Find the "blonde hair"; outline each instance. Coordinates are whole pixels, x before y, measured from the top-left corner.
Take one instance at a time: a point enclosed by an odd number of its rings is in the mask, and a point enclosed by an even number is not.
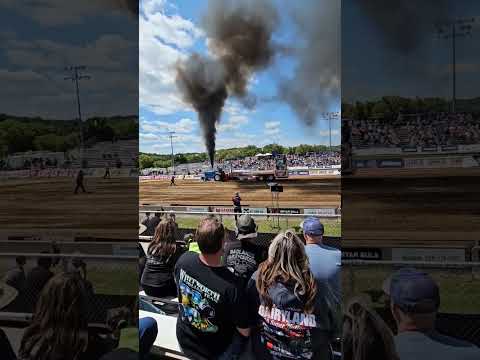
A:
[[[288,230],[284,233],[279,233],[273,240],[268,251],[268,259],[260,264],[257,278],[257,288],[261,299],[267,307],[271,308],[273,304],[268,292],[269,288],[277,282],[293,285],[295,296],[305,304],[305,312],[310,313],[313,311],[317,290],[317,286],[313,275],[310,269],[303,242],[300,239],[292,230]]]
[[[395,347],[392,331],[377,313],[369,307],[366,301],[359,297],[355,297],[347,304],[344,316],[343,333],[343,347],[342,351],[345,360],[367,360],[371,359],[386,360],[399,360]]]

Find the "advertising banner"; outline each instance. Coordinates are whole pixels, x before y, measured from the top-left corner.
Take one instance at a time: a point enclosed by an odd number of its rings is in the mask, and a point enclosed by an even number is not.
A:
[[[186,210],[188,212],[208,212],[209,210],[209,208],[207,207],[187,207]]]
[[[465,262],[466,258],[465,249],[437,248],[392,248],[392,261],[413,261],[436,262]]]
[[[234,213],[233,207],[215,207],[214,210],[215,212],[226,213]]]
[[[336,209],[334,208],[319,208],[313,209],[308,208],[304,209],[303,213],[309,215],[335,215],[336,213]]]
[[[345,260],[382,260],[382,253],[381,249],[377,248],[342,248],[342,259]]]
[[[242,212],[244,213],[257,214],[267,214],[267,208],[256,208],[253,207],[249,208],[242,208]]]
[[[377,160],[377,167],[382,168],[399,168],[403,167],[403,160],[401,159],[386,159],[382,160]]]
[[[278,208],[280,209],[274,208],[270,208],[271,207],[267,208],[267,210],[268,213],[277,214],[300,214],[300,209],[298,208]]]

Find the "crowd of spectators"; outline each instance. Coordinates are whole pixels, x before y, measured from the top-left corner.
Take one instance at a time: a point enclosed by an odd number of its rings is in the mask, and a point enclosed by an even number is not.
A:
[[[435,112],[437,113],[415,114],[399,114],[397,118],[392,120],[382,119],[352,120],[351,128],[353,145],[357,147],[422,147],[453,146],[463,144],[475,144],[480,142],[480,123],[477,116],[470,113],[449,113]]]
[[[290,154],[286,155],[287,163],[287,167],[318,168],[335,165],[339,165],[341,161],[341,155],[339,152],[331,151],[327,151],[319,153],[310,153],[303,155]],[[253,157],[246,157],[242,159],[232,160],[226,160],[221,162],[217,162],[215,166],[228,170],[230,169],[235,170],[272,170],[275,166],[275,160],[271,157],[251,156]]]

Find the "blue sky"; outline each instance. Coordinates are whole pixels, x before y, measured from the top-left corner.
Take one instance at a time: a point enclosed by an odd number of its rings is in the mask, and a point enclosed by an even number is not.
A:
[[[170,153],[170,143],[167,132],[175,130],[174,148],[175,152],[201,152],[205,150],[198,123],[196,114],[187,104],[183,103],[174,83],[175,75],[174,65],[177,60],[183,59],[193,52],[208,54],[207,40],[201,28],[201,20],[207,5],[207,1],[181,0],[173,2],[166,0],[141,0],[139,36],[140,40],[140,150],[143,152]],[[262,146],[271,143],[277,143],[290,146],[303,143],[314,144],[329,144],[328,123],[319,113],[317,124],[312,127],[306,126],[286,103],[277,100],[259,101],[254,109],[250,110],[243,107],[241,103],[233,98],[229,98],[224,108],[217,134],[217,149],[239,146],[254,145]],[[294,58],[277,57],[272,66],[260,73],[255,74],[249,84],[249,91],[259,99],[272,99],[276,94],[277,83],[280,78],[290,78],[296,65]],[[281,1],[274,1],[281,19],[280,24],[274,35],[275,41],[288,46],[293,42],[297,30],[288,15],[288,3]],[[340,144],[339,120],[332,120],[332,144]],[[330,102],[326,111],[339,111],[339,99]]]
[[[96,2],[68,2],[57,0],[44,0],[40,3],[8,0],[0,3],[0,38],[2,45],[0,52],[0,82],[11,85],[0,88],[0,112],[20,116],[39,116],[51,119],[72,119],[77,117],[75,90],[73,83],[63,79],[70,74],[65,71],[65,67],[84,64],[87,68],[84,73],[91,75],[91,80],[80,82],[83,119],[94,116],[133,115],[138,111],[138,37],[138,19],[116,0],[104,0]]]

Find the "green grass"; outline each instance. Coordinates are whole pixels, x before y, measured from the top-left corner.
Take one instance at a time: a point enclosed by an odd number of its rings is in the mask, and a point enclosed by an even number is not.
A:
[[[440,312],[455,313],[472,314],[480,312],[480,274],[473,275],[469,268],[463,270],[445,269],[441,270],[425,268],[425,271],[431,275],[439,285],[441,299]],[[391,268],[358,267],[352,266],[346,266],[342,268],[342,285],[344,302],[347,302],[352,296],[370,293],[370,294],[381,293],[381,287],[384,279],[392,273]],[[378,307],[382,304],[383,298],[381,297],[372,302]]]
[[[341,220],[333,219],[325,219],[321,221],[324,224],[326,236],[341,236]],[[279,224],[281,232],[287,229],[294,229],[300,233],[300,229],[299,225],[303,218],[290,218],[280,218]],[[181,217],[177,216],[176,221],[179,225],[180,228],[187,229],[195,229],[199,223],[200,217]],[[272,227],[274,219],[259,219],[255,219],[258,226],[258,232],[265,233],[278,233],[279,229],[273,229]],[[233,230],[235,227],[235,220],[230,217],[223,217],[223,223],[227,229]],[[275,223],[276,225],[276,218]]]

